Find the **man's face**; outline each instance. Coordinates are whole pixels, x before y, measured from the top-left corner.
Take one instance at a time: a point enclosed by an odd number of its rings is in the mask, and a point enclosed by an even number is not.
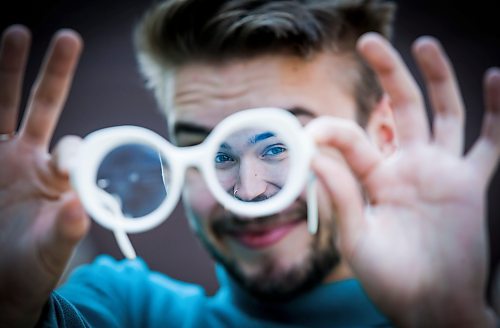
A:
[[[340,58],[329,53],[323,53],[306,60],[284,55],[264,56],[246,60],[236,60],[223,65],[201,64],[189,64],[177,70],[175,80],[174,107],[168,118],[178,146],[187,146],[200,143],[219,122],[228,116],[244,109],[259,107],[277,107],[289,110],[304,124],[317,116],[328,115],[354,120],[356,116],[356,111],[352,88],[352,77],[348,72],[354,65],[345,58]],[[317,234],[311,235],[307,228],[305,193],[285,210],[272,216],[256,218],[242,218],[228,212],[211,195],[200,173],[193,169],[187,173],[183,200],[191,225],[212,255],[225,266],[232,276],[251,292],[262,298],[283,299],[306,289],[321,281],[327,280],[340,260],[334,244],[336,230],[334,222],[335,212],[320,186],[319,193],[319,229]],[[269,197],[283,182],[286,170],[276,168],[259,173],[259,178],[235,178],[239,173],[232,172],[242,168],[230,168],[230,157],[221,152],[214,160],[214,165],[222,165],[226,172],[222,172],[219,178],[227,190],[248,201],[258,200],[259,195]],[[234,135],[226,141],[229,146],[244,148],[248,133],[253,136],[252,131],[243,131],[241,135]],[[279,147],[272,150],[273,155],[282,156],[278,141],[269,140],[274,136],[267,136],[263,142]],[[242,167],[252,168],[252,156],[244,157],[247,165],[243,165],[243,156],[248,153],[240,151]]]

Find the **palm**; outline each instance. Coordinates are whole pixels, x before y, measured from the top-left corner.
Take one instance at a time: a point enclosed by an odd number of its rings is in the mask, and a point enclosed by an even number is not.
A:
[[[67,174],[68,162],[68,149],[77,139],[70,137],[61,142],[52,156],[46,151],[69,88],[81,45],[78,36],[71,32],[62,32],[55,37],[28,102],[28,107],[19,131],[15,132],[18,116],[22,82],[29,44],[29,32],[23,27],[16,26],[8,29],[3,35],[0,57],[0,156],[2,163],[0,171],[0,248],[4,251],[0,257],[0,326],[15,322],[20,326],[33,324],[51,290],[55,287],[76,244],[83,237],[88,225],[88,221],[69,185]]]
[[[451,290],[457,286],[469,286],[471,281],[476,281],[476,287],[484,284],[486,276],[486,236],[484,232],[484,221],[483,186],[477,184],[479,179],[465,161],[446,154],[436,147],[427,147],[421,146],[386,161],[376,168],[367,178],[366,186],[372,202],[367,220],[374,224],[368,224],[366,231],[351,247],[351,262],[361,279],[366,278],[368,288],[386,286],[383,297],[387,300],[393,297],[396,303],[420,293],[430,293],[426,286],[429,279],[436,281],[446,281],[448,285],[440,286]],[[468,273],[463,267],[475,268]],[[391,290],[398,291],[391,295]]]
[[[51,166],[50,158],[47,153],[22,141],[15,136],[11,141],[0,143],[0,151],[4,157],[3,166],[0,178],[3,187],[0,193],[1,204],[0,209],[0,228],[4,233],[5,238],[2,238],[0,247],[11,248],[21,240],[25,243],[36,244],[48,232],[47,228],[53,225],[53,221],[61,207],[61,200],[67,185],[64,178],[58,177]],[[21,247],[22,252],[35,252],[33,247]],[[30,256],[34,254],[17,254],[21,260],[24,256]]]
[[[484,200],[489,180],[494,171],[500,151],[500,72],[493,70],[488,76],[486,83],[486,114],[481,135],[469,152],[463,156],[463,123],[464,111],[459,91],[451,67],[437,42],[427,38],[415,43],[415,55],[425,78],[434,112],[433,130],[431,134],[419,89],[395,50],[381,37],[369,35],[359,41],[359,49],[376,73],[391,101],[398,140],[398,150],[390,156],[384,156],[368,139],[365,133],[357,124],[334,118],[319,118],[307,127],[319,145],[333,147],[341,152],[350,169],[334,163],[323,155],[319,155],[315,165],[316,172],[327,188],[339,218],[340,250],[367,291],[381,309],[400,323],[407,324],[420,315],[428,315],[421,320],[434,324],[451,324],[456,313],[462,313],[469,321],[484,305],[485,280],[487,269],[487,247]],[[441,309],[441,313],[428,313],[435,308]],[[359,191],[359,184],[364,192],[363,197]]]

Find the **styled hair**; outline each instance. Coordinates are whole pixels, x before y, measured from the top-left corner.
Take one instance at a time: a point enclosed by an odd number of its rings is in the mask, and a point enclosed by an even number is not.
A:
[[[154,5],[144,15],[135,29],[134,40],[140,70],[145,78],[147,86],[154,90],[157,99],[162,107],[168,108],[173,97],[172,78],[176,68],[189,63],[202,62],[217,64],[230,59],[241,59],[270,54],[294,55],[305,59],[321,51],[329,51],[351,55],[360,70],[354,88],[360,122],[364,121],[373,105],[383,94],[375,75],[358,54],[355,47],[357,39],[366,32],[375,31],[390,39],[392,32],[392,23],[396,4],[373,0],[167,0]]]

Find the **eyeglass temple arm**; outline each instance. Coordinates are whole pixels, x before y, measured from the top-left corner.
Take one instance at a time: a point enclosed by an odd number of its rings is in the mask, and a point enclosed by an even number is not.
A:
[[[136,258],[136,253],[130,240],[124,229],[118,225],[113,231],[115,238],[122,254],[127,258],[132,260]],[[117,200],[112,197],[111,195],[99,188],[96,188],[101,197],[104,204],[111,212],[117,219],[117,222],[120,222],[122,218],[122,212],[119,204]]]
[[[308,230],[310,234],[316,234],[317,232],[319,223],[318,212],[317,186],[317,179],[314,173],[312,171],[310,174],[309,180],[307,184],[307,210]]]
[[[114,235],[118,245],[121,251],[127,259],[134,260],[136,257],[136,253],[130,240],[127,235],[123,229],[115,229],[114,231]]]

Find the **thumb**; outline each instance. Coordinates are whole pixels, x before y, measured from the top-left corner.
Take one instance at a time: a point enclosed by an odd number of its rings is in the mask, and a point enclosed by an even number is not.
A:
[[[360,240],[367,228],[367,222],[365,218],[365,204],[361,186],[366,178],[382,159],[380,152],[373,146],[367,137],[365,132],[356,122],[332,117],[318,117],[307,124],[306,129],[319,147],[325,150],[330,150],[329,155],[321,154],[311,163],[317,174],[329,191],[331,199],[338,213],[339,239],[338,243],[343,255],[348,257]],[[333,154],[339,154],[342,161],[333,159]]]
[[[359,186],[354,176],[346,165],[326,155],[320,153],[314,159],[312,163],[312,167],[319,181],[324,187],[332,204],[337,214],[336,221],[339,231],[337,238],[337,244],[342,254],[345,258],[349,259],[350,255],[362,234],[365,227],[364,222],[364,204],[362,194]]]
[[[45,242],[43,243],[41,252],[42,260],[45,265],[47,270],[51,273],[58,276],[64,271],[67,263],[71,257],[76,246],[85,236],[89,229],[90,225],[90,221],[75,192],[68,192],[62,196],[61,205],[55,219],[55,221],[46,237]]]

